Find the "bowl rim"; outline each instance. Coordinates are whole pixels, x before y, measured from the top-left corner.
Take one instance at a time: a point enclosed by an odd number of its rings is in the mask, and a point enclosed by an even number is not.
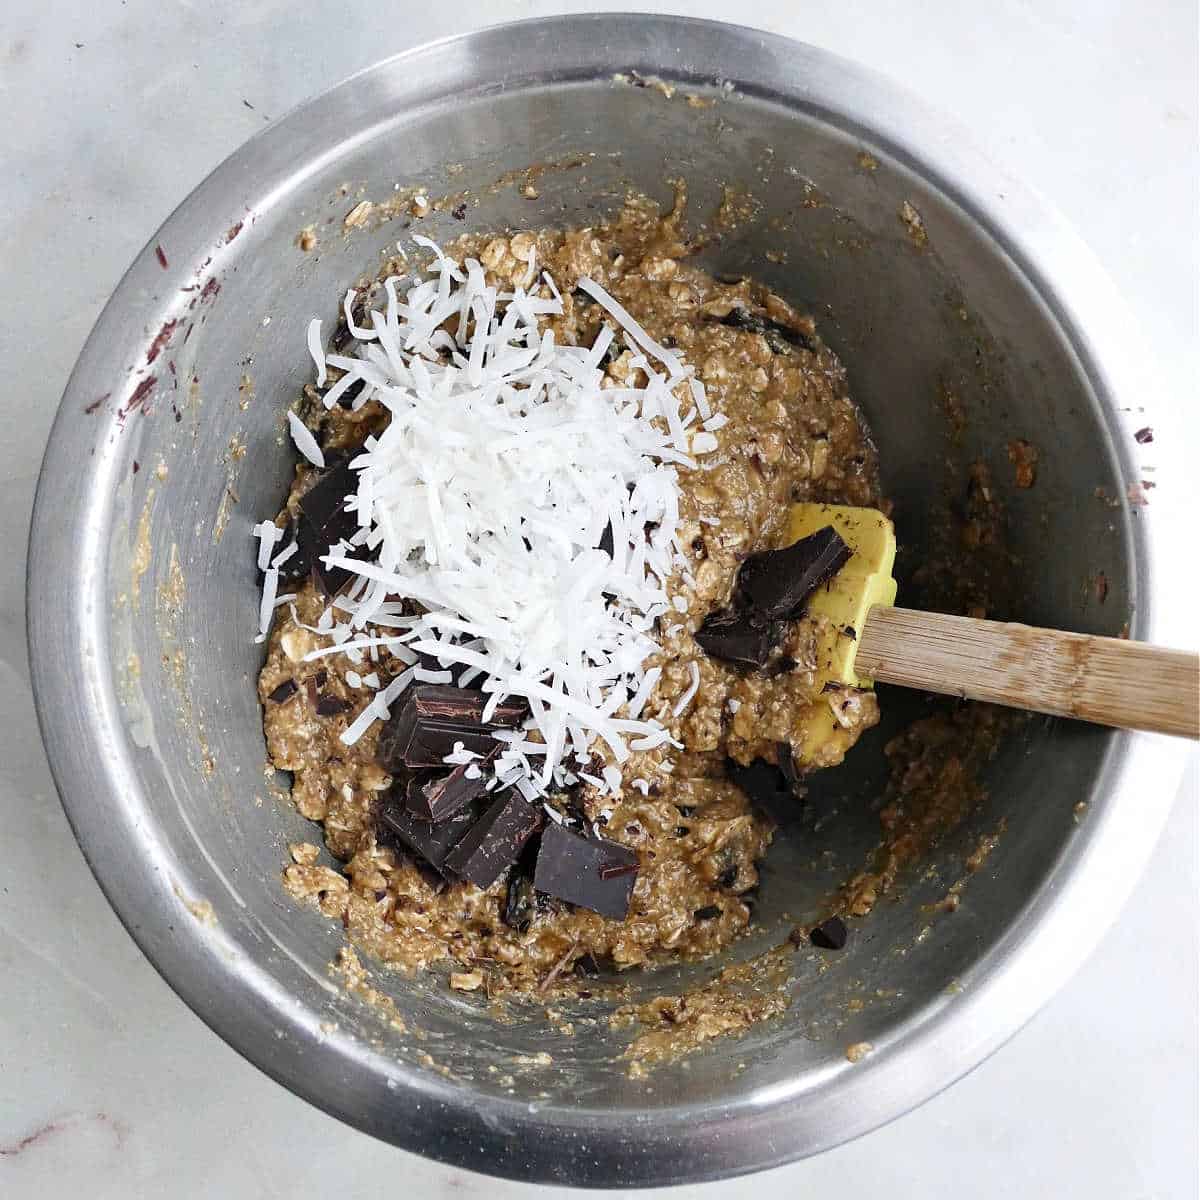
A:
[[[918,1105],[970,1070],[1015,1033],[1082,963],[1117,913],[1152,850],[1174,797],[1185,754],[1183,745],[1144,734],[1112,734],[1096,789],[1110,797],[1065,851],[1054,878],[973,971],[973,986],[907,1023],[840,1081],[837,1103],[796,1089],[717,1109],[655,1108],[652,1123],[638,1120],[638,1111],[500,1101],[394,1061],[348,1037],[321,1032],[319,1011],[296,1012],[273,978],[215,932],[180,916],[178,893],[206,894],[186,867],[173,860],[125,763],[125,730],[114,694],[105,648],[107,507],[87,501],[116,489],[111,423],[80,421],[102,371],[104,341],[145,309],[159,280],[156,245],[200,245],[196,216],[206,237],[252,179],[260,149],[302,133],[309,114],[419,67],[448,81],[495,87],[610,76],[616,68],[699,82],[688,66],[719,44],[733,89],[818,115],[903,163],[988,230],[1051,312],[1099,399],[1119,463],[1132,480],[1134,426],[1162,421],[1164,416],[1120,412],[1120,398],[1144,390],[1145,362],[1123,302],[1087,247],[1048,203],[975,150],[964,132],[881,75],[821,49],[747,27],[678,17],[594,12],[491,26],[414,48],[370,66],[301,104],[236,150],[201,183],[151,238],[113,293],[81,353],[64,394],[42,463],[30,532],[27,612],[31,670],[39,724],[56,786],[88,863],[126,928],[165,980],[216,1033],[266,1073],[331,1115],[404,1148],[463,1167],[529,1181],[626,1186],[697,1182],[780,1165],[859,1136]],[[1144,639],[1186,645],[1186,614],[1168,584],[1172,569],[1170,501],[1160,489],[1154,507],[1127,523],[1135,574],[1133,634]],[[323,1081],[345,1070],[347,1057],[418,1102],[399,1124],[375,1104],[331,1099]],[[569,76],[545,64],[545,45],[570,42],[575,56]],[[119,803],[95,805],[99,775]],[[60,601],[63,578],[80,581],[67,604]],[[244,1009],[221,1002],[231,990],[246,997]],[[93,720],[78,712],[81,687]],[[1171,457],[1160,437],[1156,458]]]

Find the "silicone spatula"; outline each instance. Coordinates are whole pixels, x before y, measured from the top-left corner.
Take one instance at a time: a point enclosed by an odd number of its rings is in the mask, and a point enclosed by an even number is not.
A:
[[[897,584],[892,576],[896,547],[893,522],[875,509],[818,504],[797,504],[789,512],[789,544],[832,525],[853,553],[837,574],[809,597],[807,614],[818,622],[817,684],[865,687],[882,682],[1112,726],[1195,738],[1200,736],[1200,655],[1131,641],[895,607]],[[828,735],[828,719],[806,721],[801,713],[799,723],[809,731],[814,755]],[[796,746],[798,759],[805,760],[807,745]]]

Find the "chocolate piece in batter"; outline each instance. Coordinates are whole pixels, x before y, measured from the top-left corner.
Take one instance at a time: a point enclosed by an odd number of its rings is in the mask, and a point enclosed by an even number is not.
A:
[[[336,595],[350,581],[351,573],[343,568],[327,568],[321,561],[321,556],[328,554],[330,547],[347,540],[358,530],[357,515],[346,508],[347,497],[357,492],[357,481],[346,458],[320,475],[315,483],[300,499],[299,506],[302,517],[298,528],[299,557],[310,564],[317,581],[327,595]],[[351,557],[355,557],[354,551],[348,551]]]
[[[754,313],[742,306],[738,305],[732,308],[726,316],[720,318],[720,324],[763,336],[771,350],[776,353],[787,353],[790,347],[799,347],[810,351],[816,348],[813,340],[801,331]]]
[[[848,931],[844,921],[839,917],[835,915],[816,926],[810,931],[809,938],[813,946],[823,949],[838,950],[844,948],[848,939]]]
[[[694,635],[694,641],[711,657],[739,666],[761,669],[767,662],[783,635],[783,628],[779,623],[764,620],[754,613],[723,609],[709,615]]]
[[[407,808],[420,818],[436,824],[444,821],[484,793],[487,781],[479,763],[459,765],[447,775],[429,778],[417,776],[410,781],[407,792]],[[474,766],[474,778],[468,772]]]
[[[284,702],[297,692],[298,686],[294,679],[289,678],[280,683],[275,689],[270,692],[267,698],[271,703],[280,704]]]
[[[827,526],[785,548],[761,552],[748,557],[739,570],[737,587],[744,604],[764,619],[794,619],[800,616],[810,595],[834,576],[853,554],[850,548],[832,526]]]
[[[534,886],[538,890],[617,920],[627,917],[639,861],[636,852],[609,840],[584,838],[553,823],[543,834],[535,871]]]
[[[382,827],[394,834],[407,848],[414,852],[445,878],[448,872],[446,861],[448,854],[465,835],[475,820],[476,814],[473,808],[463,809],[438,826],[421,820],[398,802],[398,785],[386,797],[379,818]]]
[[[745,766],[732,759],[726,761],[727,776],[754,803],[769,813],[775,812],[784,813],[795,809],[797,801],[796,792],[783,769],[761,758],[757,758]],[[786,750],[790,759],[790,747],[781,747]]]
[[[497,744],[492,732],[513,728],[524,719],[526,708],[522,702],[506,701],[497,705],[488,724],[483,724],[481,717],[489,698],[483,691],[428,685],[414,688],[408,694],[402,707],[390,717],[379,736],[378,760],[385,769],[396,771],[403,765],[412,768],[440,767],[459,742],[467,750],[485,758],[494,752]]]
[[[525,844],[540,826],[544,818],[542,811],[528,803],[516,790],[503,793],[446,858],[445,867],[481,889],[489,888],[499,877],[503,870],[515,862]]]

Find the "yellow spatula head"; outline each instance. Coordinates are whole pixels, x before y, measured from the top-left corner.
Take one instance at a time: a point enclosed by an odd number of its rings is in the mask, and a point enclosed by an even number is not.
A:
[[[876,509],[810,503],[794,505],[790,511],[788,545],[831,524],[853,552],[851,558],[828,584],[818,589],[808,601],[808,615],[823,625],[818,654],[818,683],[833,682],[850,686],[871,687],[871,680],[859,679],[854,671],[855,648],[872,605],[893,605],[898,587],[892,575],[896,549],[893,522]]]
[[[896,549],[893,523],[876,509],[809,503],[794,505],[789,514],[788,545],[832,524],[853,553],[835,577],[810,597],[806,614],[815,627],[818,691],[828,684],[869,689],[873,681],[858,677],[854,669],[856,648],[871,607],[895,603],[897,585],[892,576]],[[831,722],[828,702],[818,700],[796,715],[797,735],[792,742],[795,759],[801,770],[838,763],[854,737]]]

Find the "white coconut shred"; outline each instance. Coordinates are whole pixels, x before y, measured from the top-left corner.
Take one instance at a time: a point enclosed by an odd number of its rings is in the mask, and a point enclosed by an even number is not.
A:
[[[531,797],[585,778],[616,792],[621,773],[583,774],[594,738],[601,738],[615,762],[672,740],[660,723],[640,715],[660,672],[644,665],[657,649],[655,622],[674,609],[666,584],[683,559],[677,532],[680,471],[713,449],[712,410],[701,383],[678,354],[656,343],[602,287],[586,277],[578,285],[611,316],[590,347],[559,345],[541,320],[563,312],[561,294],[546,272],[532,292],[488,286],[478,260],[454,261],[429,239],[416,238],[436,259],[429,270],[382,282],[387,304],[362,327],[346,316],[353,344],[347,354],[325,355],[316,319],[308,329],[307,346],[323,384],[327,363],[345,372],[322,396],[327,408],[359,383],[354,409],[374,398],[388,410],[391,421],[348,464],[358,484],[346,504],[359,526],[349,541],[324,548],[323,563],[352,573],[348,587],[329,604],[315,628],[332,641],[308,657],[344,651],[355,664],[382,645],[409,667],[370,700],[341,736],[348,746],[358,740],[414,680],[479,687],[494,705],[507,697],[524,697],[531,712],[523,730],[507,735],[493,766],[496,784],[515,783]],[[601,361],[622,333],[645,386],[619,386],[605,376]],[[293,418],[292,435],[304,456],[319,467],[325,460],[310,431]],[[259,639],[266,631],[279,572],[271,565],[260,612]],[[257,526],[264,559],[278,539]],[[685,708],[700,683],[696,675],[675,711]],[[419,603],[422,615],[406,614],[402,599]]]

